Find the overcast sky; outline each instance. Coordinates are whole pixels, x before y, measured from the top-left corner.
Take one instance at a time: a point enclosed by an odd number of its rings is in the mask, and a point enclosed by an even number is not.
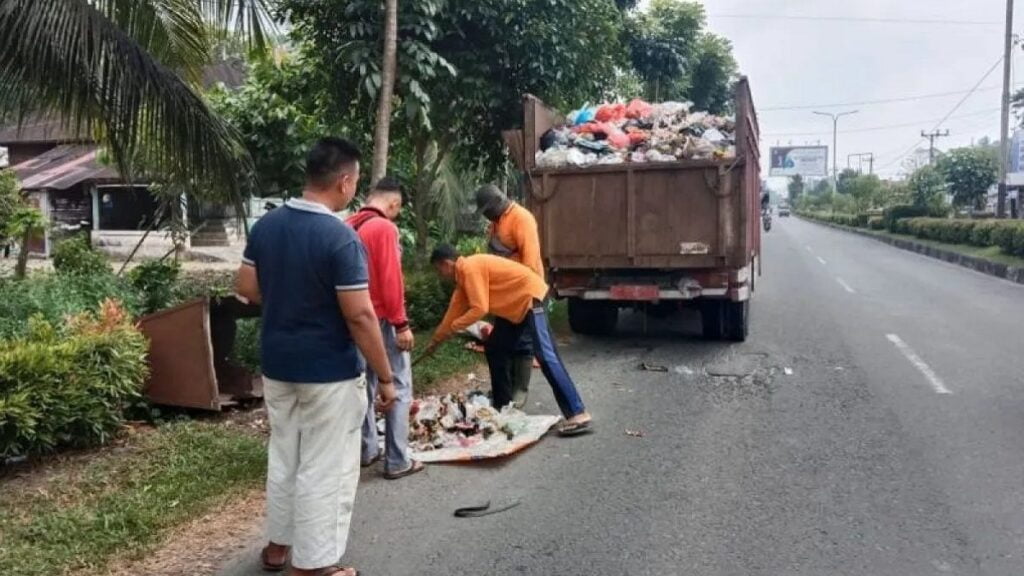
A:
[[[839,145],[840,167],[845,167],[848,153],[874,152],[876,173],[889,177],[901,171],[901,158],[920,140],[921,130],[931,131],[1001,57],[1005,0],[907,0],[899,2],[871,0],[703,0],[709,15],[709,29],[732,40],[741,71],[749,77],[760,120],[765,157],[768,145],[818,143],[831,145],[832,120],[812,114],[812,110],[770,110],[777,107],[813,106],[813,110],[836,112],[859,109],[860,113],[840,120]],[[966,145],[983,136],[998,138],[1001,64],[940,128],[951,132],[936,143],[940,149]],[[893,103],[838,106],[834,104],[915,97],[951,92],[958,94]],[[851,20],[812,20],[769,18],[765,16],[819,17]],[[950,21],[921,23],[862,21],[856,19]],[[1024,77],[1016,77],[1014,83],[1024,83]]]

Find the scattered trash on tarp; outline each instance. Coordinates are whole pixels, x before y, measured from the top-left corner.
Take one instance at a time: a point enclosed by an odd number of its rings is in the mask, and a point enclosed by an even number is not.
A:
[[[783,369],[785,375],[789,376],[793,375],[794,372],[792,368],[788,367],[785,367],[784,370]]]
[[[646,362],[642,362],[638,368],[643,371],[656,372],[667,372],[669,371],[667,367],[662,365],[658,365],[650,364]]]
[[[642,438],[645,436],[645,433],[641,430],[626,429],[625,432],[626,435],[631,437]]]
[[[561,419],[557,416],[547,415],[529,415],[510,406],[498,411],[493,408],[489,399],[480,390],[468,393],[457,393],[440,396],[431,396],[414,401],[410,411],[410,448],[414,459],[425,462],[452,462],[504,457],[517,452],[537,442]]]
[[[679,365],[674,367],[673,371],[677,374],[687,376],[691,376],[695,374],[695,371],[689,367],[684,365]]]
[[[638,100],[628,103],[610,103],[599,106],[585,106],[569,114],[564,125],[553,128],[542,135],[535,161],[538,167],[544,168],[654,162],[674,162],[679,160],[732,158],[736,156],[735,138],[736,126],[734,118],[718,116],[698,111],[691,111],[693,104],[689,102],[669,102],[653,104]]]

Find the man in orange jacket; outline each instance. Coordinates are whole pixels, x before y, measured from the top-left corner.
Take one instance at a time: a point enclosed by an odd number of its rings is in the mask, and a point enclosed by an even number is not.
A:
[[[455,288],[447,313],[435,333],[425,354],[431,354],[441,343],[489,314],[508,322],[511,327],[511,336],[516,339],[528,330],[532,337],[533,353],[551,387],[565,421],[559,429],[559,435],[568,436],[589,432],[592,418],[586,410],[574,383],[559,357],[556,344],[549,325],[544,301],[548,292],[548,286],[543,279],[526,266],[495,255],[484,254],[462,257],[449,245],[441,245],[432,253],[431,262],[442,277],[454,280]]]
[[[545,275],[541,253],[537,222],[529,210],[511,200],[495,185],[486,185],[475,191],[478,210],[491,222],[487,252],[519,262],[529,268],[542,279]],[[495,405],[500,408],[510,403],[521,409],[526,404],[533,367],[533,353],[528,331],[516,330],[513,324],[499,317],[495,319],[493,332],[484,345],[491,379]]]

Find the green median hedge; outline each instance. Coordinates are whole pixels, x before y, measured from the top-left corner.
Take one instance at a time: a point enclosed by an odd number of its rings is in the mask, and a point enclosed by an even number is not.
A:
[[[998,246],[1005,253],[1024,258],[1024,221],[983,219],[954,219],[935,217],[904,217],[908,214],[927,213],[928,209],[903,209],[912,207],[897,207],[882,216],[862,214],[857,215],[849,214],[818,212],[801,212],[802,216],[815,220],[850,227],[869,228],[873,230],[889,230],[894,233],[914,236],[918,238],[952,244],[961,244],[982,247]]]

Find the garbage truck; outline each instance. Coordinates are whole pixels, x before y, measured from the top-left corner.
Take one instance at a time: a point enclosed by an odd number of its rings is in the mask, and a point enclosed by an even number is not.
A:
[[[627,156],[623,162],[605,157],[599,164],[551,166],[538,162],[543,140],[551,141],[553,129],[571,122],[531,95],[524,96],[524,128],[504,134],[513,157],[523,172],[525,203],[537,219],[544,261],[555,297],[568,300],[569,322],[574,333],[603,336],[615,330],[621,308],[633,308],[665,317],[679,307],[696,307],[701,315],[703,337],[713,340],[743,341],[747,338],[751,313],[751,300],[761,268],[761,184],[759,154],[759,128],[747,78],[741,78],[735,86],[734,122],[728,154],[691,159],[661,155],[641,162]]]

